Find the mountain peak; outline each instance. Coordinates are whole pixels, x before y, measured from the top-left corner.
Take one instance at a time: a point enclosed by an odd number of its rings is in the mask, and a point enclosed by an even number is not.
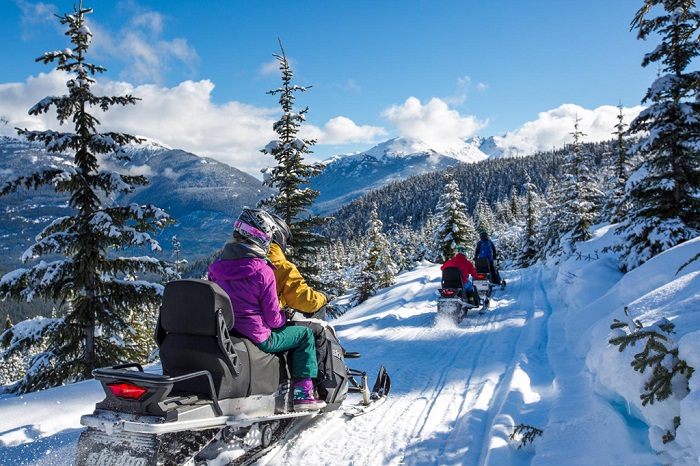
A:
[[[363,152],[341,156],[337,156],[327,160],[326,163],[337,162],[344,158],[361,159],[371,157],[380,162],[390,162],[399,159],[407,159],[416,157],[435,156],[444,156],[459,162],[472,163],[488,158],[486,154],[479,150],[478,145],[471,141],[455,140],[451,142],[438,144],[430,143],[418,138],[397,137],[383,142]]]

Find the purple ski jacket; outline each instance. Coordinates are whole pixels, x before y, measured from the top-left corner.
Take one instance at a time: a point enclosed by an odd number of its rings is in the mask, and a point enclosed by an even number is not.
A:
[[[234,313],[234,329],[249,338],[255,343],[260,343],[266,340],[270,336],[272,328],[278,328],[285,325],[286,317],[280,306],[276,291],[276,287],[272,265],[263,258],[248,257],[231,260],[218,260],[209,266],[209,279],[220,286],[229,295]]]

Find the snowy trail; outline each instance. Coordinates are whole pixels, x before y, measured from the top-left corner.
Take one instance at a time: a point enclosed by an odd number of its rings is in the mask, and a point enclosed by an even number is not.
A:
[[[698,464],[699,436],[697,382],[688,396],[643,407],[638,396],[644,379],[630,368],[631,351],[624,355],[608,343],[610,323],[621,316],[622,306],[632,305],[633,314],[648,323],[665,316],[678,323],[681,352],[695,368],[700,367],[697,311],[700,298],[700,260],[678,272],[679,267],[700,253],[700,238],[674,248],[624,276],[609,256],[591,261],[571,259],[555,267],[541,264],[524,270],[503,271],[509,287],[494,294],[491,310],[483,315],[472,313],[458,326],[451,322],[435,322],[439,283],[439,266],[425,262],[397,277],[397,283],[332,322],[346,350],[362,352],[362,358],[348,361],[354,368],[368,372],[370,383],[383,363],[392,377],[392,391],[386,402],[374,411],[351,420],[337,411],[305,420],[257,465],[354,466],[377,465],[556,466],[622,465],[649,466]],[[0,396],[0,466],[72,466],[82,414],[91,412],[104,395],[98,383],[91,380],[21,396]],[[507,437],[521,424],[543,430],[543,435],[521,449]],[[660,439],[675,415],[683,415],[676,441],[664,446]],[[595,240],[580,251],[592,257],[610,241],[604,226]],[[223,454],[207,466],[225,466],[228,458]],[[360,395],[352,394],[346,403],[357,401]]]
[[[552,309],[540,275],[528,276],[516,272],[508,275],[508,289],[495,291],[490,310],[482,315],[472,313],[457,327],[452,322],[434,321],[439,278],[419,283],[409,280],[402,281],[408,289],[395,288],[383,296],[378,296],[382,309],[373,315],[373,329],[384,334],[384,341],[375,340],[365,326],[362,335],[345,335],[342,319],[336,326],[346,347],[364,353],[357,365],[372,374],[371,362],[381,363],[383,354],[387,360],[405,362],[388,368],[393,384],[392,393],[384,405],[372,413],[349,421],[335,414],[310,420],[302,435],[289,441],[259,464],[278,465],[306,464],[311,465],[396,465],[459,464],[468,465],[531,464],[532,452],[517,449],[508,437],[515,425],[521,423],[542,425],[547,419],[531,418],[534,404],[543,402],[541,392],[550,392],[553,378],[547,359],[547,325]],[[422,305],[415,308],[408,290]]]

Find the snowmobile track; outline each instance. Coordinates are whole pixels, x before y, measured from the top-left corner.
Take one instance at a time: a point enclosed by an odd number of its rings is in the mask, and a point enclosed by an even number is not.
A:
[[[523,421],[521,413],[530,411],[534,405],[524,406],[524,393],[537,395],[539,388],[553,385],[547,374],[552,374],[546,352],[548,323],[552,308],[539,272],[515,272],[509,277],[507,289],[498,291],[485,314],[472,313],[460,324],[446,323],[434,324],[436,299],[425,299],[420,309],[402,301],[397,289],[396,306],[376,321],[374,330],[367,329],[367,336],[376,330],[382,346],[372,341],[365,352],[380,361],[386,353],[404,354],[406,363],[390,369],[395,383],[392,395],[377,412],[351,419],[326,417],[305,430],[304,434],[281,445],[278,453],[268,456],[262,464],[293,465],[294,459],[305,458],[312,465],[382,464],[392,465],[461,464],[465,466],[511,464],[526,466],[528,456],[515,448],[493,448],[494,441],[503,446],[511,444],[507,437],[515,424]],[[411,282],[416,298],[434,296],[437,284],[433,281]],[[528,374],[538,377],[537,388],[530,389]],[[346,452],[342,459],[336,455],[338,451]],[[414,353],[419,364],[411,364]]]

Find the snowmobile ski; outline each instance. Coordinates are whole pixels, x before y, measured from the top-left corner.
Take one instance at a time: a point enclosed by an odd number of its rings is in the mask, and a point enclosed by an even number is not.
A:
[[[380,406],[386,401],[387,397],[385,396],[371,401],[367,406],[361,402],[349,407],[344,411],[344,415],[348,416],[352,418],[362,415],[366,414],[374,410]]]
[[[369,391],[365,373],[354,374],[362,376],[362,384],[359,390],[352,390],[362,392],[363,398],[361,401],[345,410],[344,414],[351,417],[355,417],[372,411],[385,402],[391,387],[391,383],[390,378],[384,366],[381,366],[374,385],[372,391]]]

